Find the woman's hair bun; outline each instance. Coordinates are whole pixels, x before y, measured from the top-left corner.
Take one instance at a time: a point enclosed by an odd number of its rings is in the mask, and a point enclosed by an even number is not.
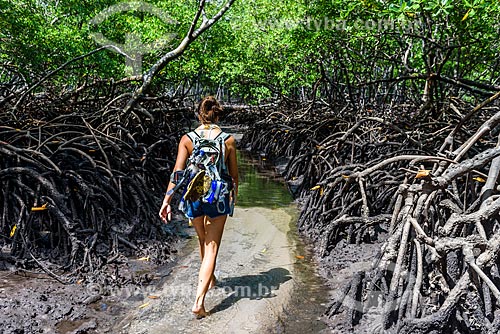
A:
[[[206,96],[201,102],[198,108],[198,115],[200,122],[204,124],[217,122],[222,113],[223,109],[222,107],[215,97],[211,96]]]

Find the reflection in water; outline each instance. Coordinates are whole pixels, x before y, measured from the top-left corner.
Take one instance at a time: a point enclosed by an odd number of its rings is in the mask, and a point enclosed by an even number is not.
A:
[[[244,153],[238,152],[239,185],[238,206],[243,207],[258,207],[275,208],[289,206],[293,199],[288,190],[284,182],[280,182],[279,177],[272,173],[268,172],[271,167],[262,165],[262,161],[254,160],[249,156]],[[262,169],[258,168],[262,166]]]

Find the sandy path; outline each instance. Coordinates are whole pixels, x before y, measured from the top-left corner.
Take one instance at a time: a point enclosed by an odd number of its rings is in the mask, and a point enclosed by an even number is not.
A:
[[[295,258],[292,252],[294,241],[287,237],[290,227],[291,216],[283,209],[272,210],[263,208],[249,209],[236,208],[234,217],[230,218],[226,224],[216,270],[219,280],[218,287],[207,294],[206,307],[212,314],[207,319],[195,320],[190,311],[194,299],[198,272],[200,263],[198,251],[192,247],[198,242],[194,240],[183,250],[187,254],[181,258],[167,280],[158,291],[151,292],[159,299],[145,298],[144,303],[150,303],[142,309],[137,309],[115,327],[115,331],[121,333],[199,333],[203,331],[229,333],[261,333],[271,331],[279,322],[284,308],[289,302],[292,290],[296,284],[294,279],[293,266]]]

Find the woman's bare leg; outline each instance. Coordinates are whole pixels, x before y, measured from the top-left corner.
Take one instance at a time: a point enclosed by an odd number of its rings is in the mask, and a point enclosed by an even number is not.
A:
[[[207,315],[204,306],[205,296],[213,277],[217,256],[227,215],[214,218],[207,218],[204,225],[205,232],[204,255],[200,269],[197,292],[195,302],[192,310],[194,314],[201,317]]]
[[[203,261],[205,250],[205,238],[206,236],[205,225],[207,217],[206,216],[202,216],[192,219],[191,221],[197,233],[199,244],[200,259],[201,259],[202,263]],[[210,283],[209,288],[210,289],[214,287],[216,283],[216,280],[215,275],[212,275],[212,278]]]
[[[200,257],[202,261],[204,256],[205,242],[205,233],[206,235],[205,228],[205,216],[201,216],[193,219],[191,221],[196,232],[198,237]]]

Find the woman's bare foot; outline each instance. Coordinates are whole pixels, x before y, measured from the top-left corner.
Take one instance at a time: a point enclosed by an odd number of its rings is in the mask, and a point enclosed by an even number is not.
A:
[[[208,311],[207,313],[204,307],[205,306],[199,306],[195,305],[194,307],[193,305],[192,311],[196,319],[201,319],[207,316],[208,316]]]
[[[208,288],[209,290],[215,287],[217,283],[217,279],[216,279],[215,275],[212,275],[212,279],[211,280]]]

